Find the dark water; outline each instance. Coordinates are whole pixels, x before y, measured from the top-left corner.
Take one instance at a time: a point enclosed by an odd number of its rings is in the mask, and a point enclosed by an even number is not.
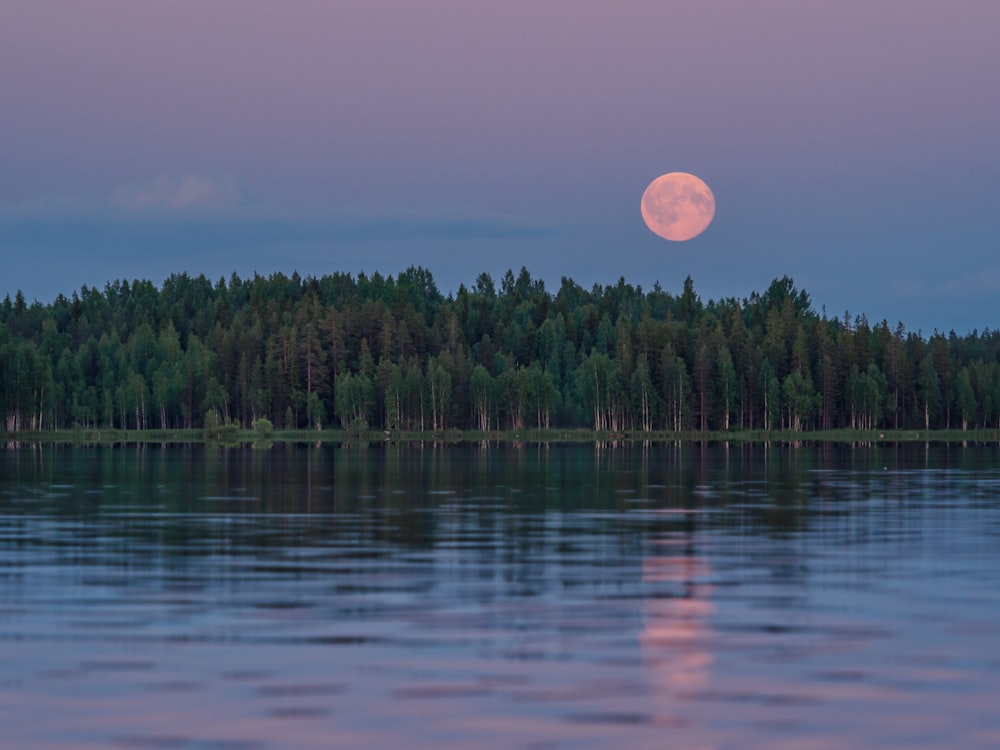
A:
[[[0,448],[0,746],[7,748],[467,748],[1000,748],[1000,451],[994,446],[495,446],[373,446],[367,449],[277,445],[269,450],[185,446]]]

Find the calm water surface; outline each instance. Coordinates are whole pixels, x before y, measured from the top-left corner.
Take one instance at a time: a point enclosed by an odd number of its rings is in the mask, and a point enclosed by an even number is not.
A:
[[[0,447],[0,746],[14,748],[170,748],[228,750],[275,748],[784,748],[1000,748],[1000,453],[996,446],[528,446],[214,447],[192,446],[70,447]]]

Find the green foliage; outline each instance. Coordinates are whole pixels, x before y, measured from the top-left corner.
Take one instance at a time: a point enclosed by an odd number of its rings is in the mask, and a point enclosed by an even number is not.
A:
[[[265,439],[274,429],[319,428],[332,422],[359,434],[372,428],[404,431],[515,430],[580,427],[609,432],[713,430],[1000,428],[1000,332],[990,330],[965,336],[934,334],[928,339],[883,321],[873,327],[863,315],[829,319],[814,312],[809,296],[785,276],[745,299],[701,300],[689,276],[675,294],[656,284],[647,292],[624,281],[587,290],[565,277],[554,295],[525,269],[505,273],[498,284],[486,273],[453,296],[443,297],[428,270],[413,267],[396,276],[335,274],[318,278],[279,274],[211,283],[202,276],[173,275],[158,290],[150,281],[113,281],[100,290],[86,287],[49,305],[28,304],[21,295],[0,308],[0,426],[7,431],[75,429],[79,431],[196,429],[219,440],[252,421],[255,434]]]
[[[326,413],[325,408],[317,392],[314,391],[309,394],[307,401],[307,413],[310,423],[318,430],[322,429],[322,424],[326,418]]]
[[[221,420],[218,413],[214,410],[209,410],[204,416],[203,433],[206,440],[234,440],[241,427],[239,421]]]

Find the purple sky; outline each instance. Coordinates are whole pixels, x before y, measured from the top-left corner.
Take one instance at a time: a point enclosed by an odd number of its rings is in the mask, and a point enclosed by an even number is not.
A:
[[[995,91],[1000,62],[1000,4],[994,0],[706,0],[693,4],[659,0],[423,0],[5,0],[0,29],[0,295],[20,289],[41,300],[120,277],[162,279],[174,271],[222,275],[297,271],[317,275],[338,270],[395,273],[414,263],[430,268],[443,291],[523,265],[554,288],[564,274],[585,285],[626,280],[678,291],[689,273],[702,297],[744,296],[786,273],[832,314],[859,313],[924,331],[1000,327],[1000,100]],[[718,202],[715,223],[699,238],[679,245],[657,238],[642,225],[638,200],[649,181],[665,171],[695,172],[710,185]]]

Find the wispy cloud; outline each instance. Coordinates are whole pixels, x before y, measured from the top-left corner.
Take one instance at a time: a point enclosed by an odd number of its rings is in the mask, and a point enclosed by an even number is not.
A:
[[[75,196],[47,196],[0,205],[0,221],[7,223],[8,241],[16,235],[24,242],[48,242],[62,231],[82,242],[86,238],[96,247],[106,247],[110,237],[132,238],[131,242],[146,245],[156,236],[158,243],[169,238],[189,246],[194,238],[215,248],[265,246],[276,243],[320,245],[345,247],[369,243],[438,241],[455,242],[549,237],[574,231],[570,226],[485,210],[445,208],[436,210],[369,212],[341,205],[327,211],[305,210],[248,198],[234,178],[189,173],[177,176],[164,174],[147,180],[122,185],[109,192]]]
[[[526,221],[513,217],[483,214],[484,215],[442,214],[415,215],[399,214],[356,216],[346,215],[327,217],[312,224],[331,237],[342,240],[373,241],[400,239],[429,239],[452,240],[485,239],[505,239],[527,237],[550,236],[559,232],[561,228],[549,225]]]
[[[928,293],[923,283],[908,279],[895,279],[890,282],[890,287],[893,292],[901,296],[908,297],[917,297],[926,295]]]
[[[159,236],[200,234],[216,243],[238,242],[241,246],[267,244],[278,240],[353,244],[370,242],[438,240],[445,241],[492,240],[550,237],[575,231],[572,226],[483,211],[450,211],[363,213],[348,210],[331,212],[299,211],[248,201],[235,182],[190,175],[181,178],[159,177],[144,183],[127,185],[101,197],[52,196],[0,205],[0,220],[6,223],[8,232],[24,234],[23,238],[54,235],[59,228],[71,227],[75,236],[106,236],[112,229],[115,236],[144,235],[153,230]]]
[[[943,297],[948,298],[976,296],[1000,292],[1000,271],[993,269],[984,269],[976,274],[952,279],[943,279],[936,283],[929,283],[905,279],[897,279],[892,281],[890,285],[893,291],[903,297]]]
[[[411,216],[330,216],[255,213],[247,211],[195,211],[138,210],[62,216],[24,215],[4,219],[4,232],[0,238],[0,251],[17,246],[43,248],[57,252],[73,247],[86,247],[110,257],[118,252],[131,252],[137,247],[173,252],[180,248],[197,248],[202,252],[215,255],[229,251],[270,248],[281,255],[289,248],[325,248],[325,252],[355,253],[362,259],[375,248],[402,247],[431,242],[445,248],[465,247],[466,242],[521,240],[552,236],[567,231],[564,227],[522,221],[512,217],[445,215]]]
[[[79,217],[92,215],[97,211],[105,210],[101,203],[81,196],[67,195],[49,195],[8,202],[0,202],[0,220],[28,220],[33,219]]]
[[[110,195],[109,202],[112,208],[132,212],[146,212],[232,209],[238,207],[242,201],[241,190],[232,178],[215,178],[192,174],[178,176],[161,175],[149,181],[121,186]]]

